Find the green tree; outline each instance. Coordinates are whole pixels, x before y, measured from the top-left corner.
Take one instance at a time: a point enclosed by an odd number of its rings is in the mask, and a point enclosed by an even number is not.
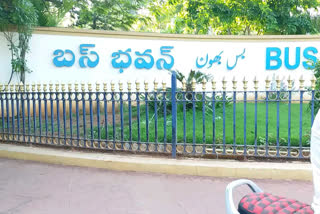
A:
[[[73,16],[77,19],[75,26],[83,28],[99,29],[110,30],[127,30],[131,27],[133,23],[142,18],[142,17],[138,15],[137,11],[142,8],[143,3],[144,5],[144,0],[119,0],[115,1],[111,0],[83,0],[78,3],[76,8],[72,12]]]
[[[78,0],[31,0],[31,1],[34,6],[37,13],[38,19],[38,25],[41,26],[55,27],[59,25],[60,23],[65,17],[67,13],[72,11],[77,5]]]
[[[11,76],[9,82],[9,84],[16,73],[20,82],[25,83],[25,74],[32,71],[27,66],[26,54],[29,52],[29,42],[32,35],[32,31],[33,27],[37,24],[37,14],[35,9],[31,1],[27,0],[14,0],[10,1],[0,1],[0,31],[3,32],[4,36],[7,40],[9,49],[11,53]]]
[[[310,12],[310,9],[315,9],[320,5],[318,0],[226,0],[175,0],[159,1],[155,0],[150,2],[148,8],[152,15],[156,17],[160,14],[161,19],[151,19],[149,26],[154,29],[156,25],[161,32],[199,34],[221,34],[236,35],[243,34],[247,35],[254,34],[296,34],[317,33],[314,18]],[[141,30],[147,31],[148,27],[144,25]]]

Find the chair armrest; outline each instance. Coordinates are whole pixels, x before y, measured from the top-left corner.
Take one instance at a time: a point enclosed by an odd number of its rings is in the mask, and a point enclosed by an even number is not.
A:
[[[252,191],[257,193],[262,192],[263,192],[255,183],[249,180],[245,179],[241,179],[232,182],[227,185],[226,190],[226,206],[227,214],[239,214],[238,210],[235,208],[233,198],[233,189],[240,186],[245,185],[249,186],[249,187]]]

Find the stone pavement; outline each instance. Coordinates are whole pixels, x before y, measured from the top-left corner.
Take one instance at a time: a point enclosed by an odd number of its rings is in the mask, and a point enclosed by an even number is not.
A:
[[[0,214],[18,213],[43,214],[57,214],[68,213],[85,214],[89,213],[98,214],[172,214],[225,214],[225,186],[234,179],[224,178],[203,177],[127,172],[118,172],[101,169],[45,164],[28,161],[1,159],[0,161]],[[311,182],[301,181],[253,180],[265,191],[292,198],[305,202],[311,203],[313,191]],[[236,201],[249,191],[245,186],[236,191]]]

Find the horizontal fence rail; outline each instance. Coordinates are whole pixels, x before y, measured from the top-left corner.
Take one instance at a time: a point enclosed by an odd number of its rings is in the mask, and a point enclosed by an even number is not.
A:
[[[299,89],[295,89],[293,80],[282,81],[278,76],[275,80],[265,79],[265,90],[259,90],[259,80],[254,79],[254,90],[248,90],[248,82],[245,78],[242,82],[243,89],[238,90],[235,77],[232,81],[232,90],[227,90],[227,81],[222,79],[222,90],[216,90],[216,81],[212,80],[209,92],[206,81],[202,81],[200,91],[195,89],[197,85],[194,79],[190,84],[183,80],[178,88],[176,74],[172,73],[172,84],[168,87],[163,81],[161,85],[154,80],[152,91],[146,81],[141,92],[139,81],[135,83],[135,89],[129,81],[125,91],[122,82],[117,85],[110,82],[110,91],[107,83],[100,84],[96,83],[94,89],[92,84],[52,84],[0,85],[0,142],[8,142],[51,145],[117,151],[143,152],[171,154],[173,158],[177,155],[242,156],[308,159],[310,155],[310,132],[316,111],[319,105],[318,95],[320,92],[315,90],[315,78],[311,77],[311,88],[304,88],[304,78],[299,79]]]

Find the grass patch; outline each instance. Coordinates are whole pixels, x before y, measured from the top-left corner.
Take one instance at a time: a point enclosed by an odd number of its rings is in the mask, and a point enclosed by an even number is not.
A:
[[[205,122],[205,140],[203,137],[203,114],[201,110],[196,110],[195,115],[195,139],[193,139],[193,114],[192,110],[186,111],[186,143],[213,143],[213,134],[215,131],[215,144],[223,143],[223,108],[217,108],[215,114],[215,130],[213,127],[213,122],[212,111],[206,109],[204,118]],[[140,142],[171,142],[171,131],[172,127],[171,120],[171,114],[167,115],[166,121],[164,121],[163,114],[159,114],[157,125],[157,138],[156,135],[156,124],[153,109],[149,109],[149,119],[148,123],[149,133],[149,140],[147,140],[147,130],[145,106],[141,106],[140,117]],[[279,103],[279,141],[280,145],[287,145],[289,140],[288,135],[288,103]],[[256,140],[258,145],[264,145],[266,141],[266,107],[265,103],[257,103],[257,136]],[[255,142],[255,103],[246,103],[246,143],[252,146]],[[300,128],[299,122],[300,120],[300,104],[291,104],[291,131],[290,142],[292,146],[299,146],[300,138],[299,132]],[[276,145],[277,137],[277,103],[269,103],[268,112],[268,141],[269,145]],[[237,103],[236,106],[235,144],[243,144],[245,131],[244,124],[244,103]],[[309,146],[311,123],[311,113],[308,108],[308,104],[302,104],[302,126],[301,131],[302,135],[301,142],[303,146]],[[225,109],[225,143],[232,144],[234,140],[233,123],[233,104],[228,104]],[[183,112],[181,106],[179,106],[177,116],[177,138],[178,142],[184,142],[183,129]],[[131,137],[133,141],[138,141],[138,125],[136,108],[134,106],[132,120],[132,135]],[[125,110],[124,119],[124,126],[123,130],[124,140],[128,141],[130,136],[129,131],[128,114]],[[116,123],[116,140],[120,140],[121,132],[120,123]],[[112,131],[112,126],[108,131],[109,139],[113,138]],[[106,136],[104,128],[102,126],[101,131],[102,139]],[[166,127],[166,137],[164,133],[164,127]],[[97,131],[97,127],[95,127],[95,134]]]

